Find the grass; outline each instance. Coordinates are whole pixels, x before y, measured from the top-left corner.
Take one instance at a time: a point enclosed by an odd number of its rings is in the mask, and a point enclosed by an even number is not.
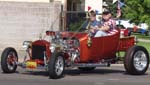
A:
[[[137,39],[150,40],[150,36],[147,36],[143,34],[137,33],[133,33],[133,36],[134,34],[137,38]],[[136,44],[142,46],[144,46],[150,53],[150,42],[142,42],[140,41]]]
[[[138,38],[147,39],[145,40],[150,40],[150,36],[146,36],[145,34],[135,33],[131,34],[134,35]]]
[[[136,44],[142,46],[146,48],[149,53],[150,51],[150,43],[148,42],[140,42]]]
[[[150,53],[150,42],[144,42],[140,41],[136,44],[139,46],[142,46],[146,48],[149,53]],[[150,40],[150,36],[145,36],[144,34],[136,33],[131,34],[134,35],[139,39],[141,39]],[[125,52],[120,52],[119,58],[120,57],[122,60],[125,54]],[[118,55],[118,54],[117,53],[117,55]]]
[[[149,53],[150,53],[150,43],[148,42],[138,42],[137,44],[138,46],[142,46],[146,48]],[[121,54],[118,55],[117,53],[118,57],[123,58],[125,56],[125,52],[118,52]]]

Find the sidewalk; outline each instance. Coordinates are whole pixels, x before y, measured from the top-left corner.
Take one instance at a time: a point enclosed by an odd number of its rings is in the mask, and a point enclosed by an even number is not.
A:
[[[137,39],[139,40],[137,41],[146,42],[150,43],[150,40],[140,38],[141,39]]]

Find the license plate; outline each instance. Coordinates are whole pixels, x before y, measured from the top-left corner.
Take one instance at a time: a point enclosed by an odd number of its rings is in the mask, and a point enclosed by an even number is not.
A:
[[[33,61],[27,61],[26,64],[26,68],[30,68],[33,69],[37,68],[37,63]]]

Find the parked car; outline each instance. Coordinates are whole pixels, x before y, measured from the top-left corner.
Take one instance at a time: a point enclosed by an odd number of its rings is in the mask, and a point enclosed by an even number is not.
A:
[[[117,27],[118,26],[122,28],[126,28],[124,29],[128,30],[129,35],[133,34],[131,33],[136,33],[145,34],[147,37],[150,33],[150,30],[148,30],[148,25],[145,23],[141,23],[138,25],[133,24],[135,23],[130,23],[130,20],[116,20]]]
[[[143,34],[146,36],[149,36],[150,34],[150,30],[147,30],[139,28],[135,31],[134,32],[133,28],[126,28],[128,29],[130,34],[134,33],[138,33]]]
[[[121,36],[122,37],[126,37],[131,35],[129,30],[125,27],[122,25],[116,25],[121,31],[120,37]]]
[[[67,67],[71,68],[72,67],[76,67],[81,70],[85,71],[89,71],[93,70],[97,67],[108,67],[112,64],[116,63],[120,60],[119,59],[116,54],[117,53],[121,51],[125,52],[124,62],[124,66],[127,72],[128,73],[132,75],[140,75],[144,74],[147,70],[149,66],[149,55],[147,51],[144,47],[136,45],[134,37],[130,36],[122,38],[120,38],[120,30],[115,30],[113,31],[115,32],[108,36],[100,37],[92,37],[88,34],[90,33],[82,32],[62,32],[46,31],[46,35],[49,37],[49,41],[45,40],[37,40],[32,42],[30,41],[24,41],[22,46],[26,47],[26,54],[22,63],[18,62],[18,54],[14,47],[10,47],[6,48],[2,53],[1,58],[1,67],[3,72],[6,73],[13,73],[17,70],[17,66],[21,66],[22,68],[35,69],[44,69],[49,73],[49,77],[53,79],[61,78],[64,74],[64,70],[68,68]]]

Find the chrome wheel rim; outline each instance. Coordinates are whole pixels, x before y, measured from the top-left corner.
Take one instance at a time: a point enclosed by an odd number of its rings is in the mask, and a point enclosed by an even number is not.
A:
[[[133,64],[134,62],[134,67],[139,71],[143,71],[146,67],[148,62],[147,59],[146,54],[142,51],[137,51],[134,55]]]
[[[64,69],[64,64],[63,57],[59,56],[56,61],[55,67],[55,71],[57,75],[61,75]]]
[[[15,68],[17,60],[17,58],[14,52],[10,52],[8,55],[7,60],[7,66],[9,70],[13,70]]]

